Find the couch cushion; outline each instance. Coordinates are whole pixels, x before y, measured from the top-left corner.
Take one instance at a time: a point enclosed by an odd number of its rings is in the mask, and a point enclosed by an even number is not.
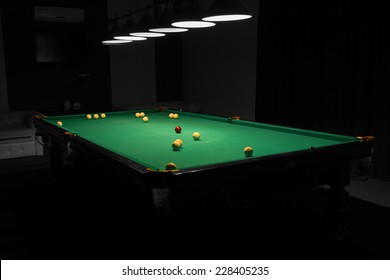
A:
[[[31,156],[37,156],[36,146],[34,142],[32,141],[30,142],[18,143],[14,142],[6,145],[0,145],[0,159],[6,159],[22,157]]]

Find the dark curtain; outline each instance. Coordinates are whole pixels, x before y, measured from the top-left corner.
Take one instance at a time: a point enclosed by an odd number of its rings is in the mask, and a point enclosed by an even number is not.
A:
[[[390,2],[385,0],[361,1],[288,1],[268,1],[260,1],[259,9],[256,120],[258,121],[349,135],[371,135],[376,136],[374,160],[374,177],[390,181],[390,139],[389,135],[390,125],[390,19]]]

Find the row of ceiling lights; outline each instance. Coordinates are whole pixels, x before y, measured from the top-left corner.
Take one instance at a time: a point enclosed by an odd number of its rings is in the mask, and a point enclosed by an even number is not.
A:
[[[204,14],[197,1],[193,0],[185,1],[177,15],[173,8],[175,0],[167,0],[161,8],[160,13],[154,18],[146,12],[157,6],[152,6],[139,10],[146,11],[144,15],[136,25],[132,19],[132,15],[138,11],[127,14],[128,19],[122,27],[119,26],[118,21],[119,18],[113,19],[112,27],[101,43],[104,45],[125,45],[134,41],[141,41],[149,38],[166,36],[167,33],[175,33],[184,32],[194,28],[205,28],[215,26],[217,22],[242,20],[247,19],[252,17],[241,3],[237,0],[215,0],[209,10]]]

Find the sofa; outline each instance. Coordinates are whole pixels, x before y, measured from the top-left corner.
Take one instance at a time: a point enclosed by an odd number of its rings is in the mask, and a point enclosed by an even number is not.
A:
[[[37,116],[43,116],[43,114],[39,112],[31,110],[22,110],[16,111],[0,112],[0,159],[4,159],[17,158],[31,156],[40,156],[44,155],[44,150],[41,137],[35,135],[36,131],[33,120]]]

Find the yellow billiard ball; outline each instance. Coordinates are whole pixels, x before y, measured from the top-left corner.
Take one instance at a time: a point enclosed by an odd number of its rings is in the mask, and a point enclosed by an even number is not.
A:
[[[172,144],[173,151],[174,150],[176,151],[179,150],[181,146],[181,142],[177,140],[175,140]]]
[[[145,115],[145,113],[144,112],[140,112],[140,117],[144,117]]]
[[[172,114],[171,112],[169,115],[169,118],[173,118],[174,116],[173,112]]]
[[[105,113],[101,113],[100,117],[102,118],[106,118],[106,114]]]
[[[166,164],[166,170],[176,170],[177,168],[176,164],[172,162],[170,162]]]
[[[60,126],[64,125],[63,124],[61,121],[57,121],[57,125]]]
[[[91,114],[87,114],[86,117],[88,119],[92,119],[92,115]]]
[[[176,112],[175,114],[174,112],[173,117],[175,119],[179,118],[179,116]]]
[[[99,115],[98,114],[94,114],[93,117],[94,119],[98,119],[99,117]]]
[[[140,117],[140,113],[138,111],[136,114],[135,112],[135,117],[139,118]]]
[[[248,146],[244,148],[244,153],[246,157],[251,157],[253,153],[253,148]]]
[[[183,141],[181,139],[177,139],[174,141],[178,141],[180,144],[181,147],[183,145]]]
[[[148,122],[148,120],[149,120],[147,116],[144,116],[143,119],[144,122]]]
[[[194,132],[193,135],[192,134],[194,140],[199,140],[200,136],[200,133],[198,132]]]

